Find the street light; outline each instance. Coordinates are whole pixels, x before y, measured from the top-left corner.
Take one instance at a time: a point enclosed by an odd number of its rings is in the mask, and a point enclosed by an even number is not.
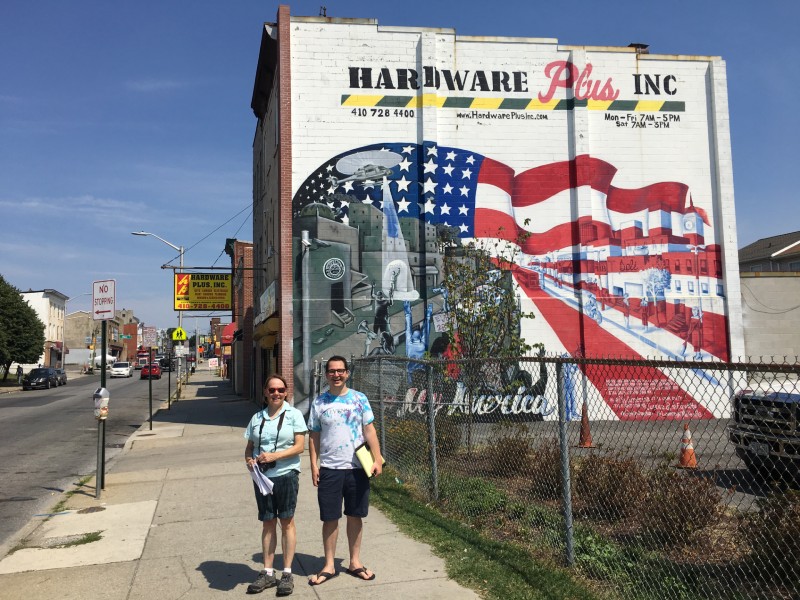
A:
[[[140,236],[144,237],[149,236],[156,238],[170,247],[179,252],[179,272],[182,272],[183,268],[184,249],[183,246],[177,246],[157,235],[149,232],[141,231],[136,232],[131,232],[132,235]],[[178,311],[179,328],[182,328],[182,315],[183,311]],[[181,342],[181,346],[183,346],[183,342]]]
[[[184,250],[183,246],[177,246],[164,239],[157,235],[149,232],[141,231],[136,232],[131,232],[132,235],[141,236],[149,236],[153,237],[157,239],[179,252],[179,272],[182,272],[183,268],[183,264]],[[179,328],[182,328],[182,311],[178,311],[179,313]]]

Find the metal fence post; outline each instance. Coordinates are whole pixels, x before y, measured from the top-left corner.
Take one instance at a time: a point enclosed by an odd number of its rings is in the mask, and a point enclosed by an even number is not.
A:
[[[429,439],[431,467],[431,496],[434,501],[438,501],[439,497],[437,456],[436,445],[435,416],[435,404],[432,386],[432,373],[433,369],[432,365],[428,365],[426,369],[426,382],[427,404]]]
[[[563,382],[563,365],[559,360],[556,364],[556,373],[558,404],[559,428],[562,483],[565,537],[566,564],[573,567],[575,561],[574,548],[574,534],[572,508],[569,455],[568,430],[566,416],[566,400]]]
[[[382,385],[382,379],[383,361],[378,359],[378,383],[379,405],[380,443],[381,453],[385,455],[386,451],[385,424],[385,406],[384,395]]]

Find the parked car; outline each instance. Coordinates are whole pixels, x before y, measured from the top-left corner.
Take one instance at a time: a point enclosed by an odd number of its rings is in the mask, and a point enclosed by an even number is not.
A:
[[[759,479],[782,481],[788,483],[800,483],[800,394],[774,391],[769,392],[745,390],[736,394],[733,401],[734,417],[728,427],[729,439],[735,447],[736,454],[741,458],[751,473]]]
[[[175,359],[166,358],[162,358],[159,362],[162,372],[169,372],[174,371],[176,366],[175,363]]]
[[[141,369],[140,375],[140,379],[160,379],[162,375],[161,367],[158,364],[152,363],[148,365],[144,365]]]
[[[57,374],[55,368],[45,367],[39,367],[31,370],[28,374],[23,377],[23,390],[39,388],[48,389],[59,385]]]
[[[132,377],[134,369],[130,362],[124,361],[116,362],[111,366],[110,376],[111,378],[118,377]]]
[[[65,370],[63,369],[57,368],[55,370],[59,381],[58,385],[66,385],[67,383],[67,375]]]

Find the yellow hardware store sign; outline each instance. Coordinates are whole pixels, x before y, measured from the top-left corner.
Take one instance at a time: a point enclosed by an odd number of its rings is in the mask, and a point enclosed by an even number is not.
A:
[[[232,279],[230,273],[175,273],[174,278],[174,310],[179,311],[232,310]]]

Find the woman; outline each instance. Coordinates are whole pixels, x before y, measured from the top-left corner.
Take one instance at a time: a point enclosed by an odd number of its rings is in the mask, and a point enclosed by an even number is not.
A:
[[[254,486],[258,509],[258,517],[262,522],[263,569],[256,580],[248,586],[248,593],[258,593],[268,588],[277,586],[277,596],[291,595],[294,586],[291,570],[296,544],[296,532],[294,517],[299,483],[300,455],[304,449],[304,438],[307,428],[302,414],[286,401],[288,385],[282,376],[275,374],[269,376],[264,391],[264,408],[253,416],[243,434],[246,440],[245,460],[249,471],[258,468],[273,484],[272,494],[263,496],[254,482]],[[274,575],[273,562],[277,543],[276,523],[279,519],[282,531],[283,571],[280,580]]]

